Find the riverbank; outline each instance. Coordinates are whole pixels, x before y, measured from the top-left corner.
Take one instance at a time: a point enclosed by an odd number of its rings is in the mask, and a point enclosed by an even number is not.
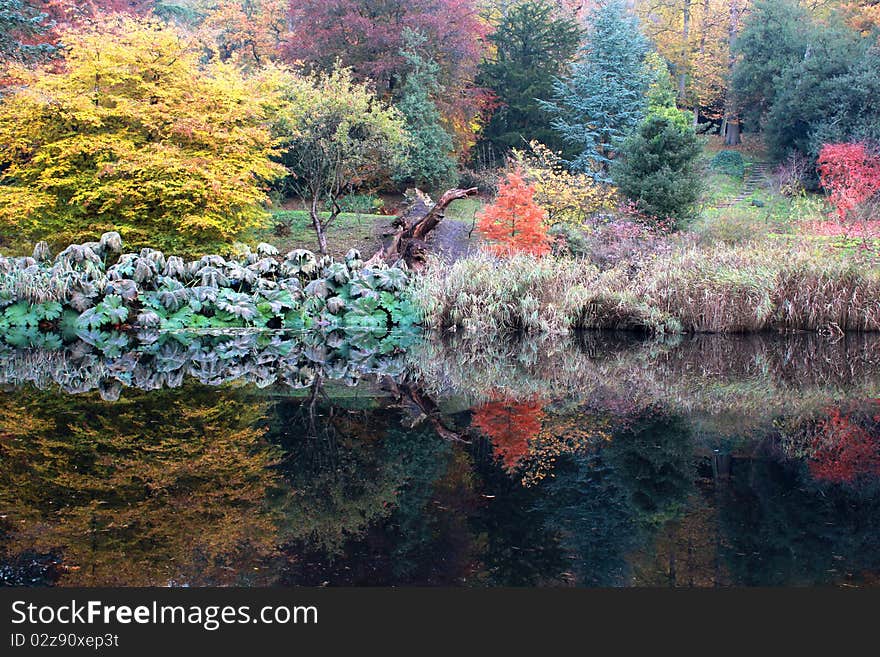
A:
[[[412,295],[424,312],[424,323],[431,328],[474,335],[517,333],[563,333],[578,329],[621,329],[663,333],[732,333],[766,331],[814,331],[835,334],[852,331],[880,331],[880,268],[872,261],[841,255],[794,241],[729,246],[721,244],[706,246],[678,241],[653,246],[650,250],[629,254],[604,267],[587,258],[513,256],[505,259],[482,254],[469,256],[449,265],[436,264],[413,282]]]

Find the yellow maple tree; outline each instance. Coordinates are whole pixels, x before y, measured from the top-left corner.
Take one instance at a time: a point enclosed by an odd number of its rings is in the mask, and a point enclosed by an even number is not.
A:
[[[60,70],[48,68],[17,72],[23,83],[2,99],[0,114],[0,232],[34,240],[47,238],[56,243],[89,239],[109,228],[118,230],[130,246],[149,245],[188,251],[215,246],[261,224],[267,216],[266,182],[284,175],[284,168],[271,160],[275,146],[270,127],[275,89],[261,76],[246,77],[233,63],[214,61],[202,67],[198,43],[173,27],[158,22],[116,17],[98,25],[65,33],[66,61]]]

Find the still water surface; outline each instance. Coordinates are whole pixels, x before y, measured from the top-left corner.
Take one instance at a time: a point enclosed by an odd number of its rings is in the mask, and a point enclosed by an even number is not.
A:
[[[400,346],[325,344],[293,337],[171,340],[138,353],[99,355],[80,345],[52,352],[3,348],[0,364],[0,582],[13,585],[97,586],[328,585],[593,586],[872,585],[880,582],[880,336],[849,336],[834,343],[814,336],[694,337],[661,342],[616,335],[590,334],[556,341],[480,344],[419,338]]]

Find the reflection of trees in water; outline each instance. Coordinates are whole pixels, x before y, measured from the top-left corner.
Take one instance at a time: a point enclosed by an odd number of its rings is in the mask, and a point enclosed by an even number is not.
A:
[[[781,448],[787,456],[805,460],[813,477],[820,481],[856,486],[869,486],[880,478],[880,398],[876,399],[839,401],[805,417],[788,418],[782,425]]]
[[[0,505],[7,516],[7,533],[0,545],[11,562],[29,551],[60,555],[60,583],[73,585],[266,584],[273,576],[265,567],[274,554],[275,521],[266,495],[280,483],[270,467],[278,455],[262,438],[263,430],[256,426],[265,408],[231,390],[188,385],[180,389],[143,393],[131,391],[113,405],[103,401],[94,393],[68,397],[23,388],[0,397],[2,470],[0,474]]]
[[[734,585],[803,585],[836,583],[880,568],[880,499],[875,493],[838,485],[818,485],[811,481],[800,464],[785,464],[768,460],[734,461],[730,483],[722,492],[719,514],[724,539],[722,551]]]
[[[295,492],[285,507],[284,541],[288,564],[283,581],[291,583],[404,583],[408,581],[451,583],[470,566],[470,538],[466,534],[467,510],[471,505],[471,464],[439,436],[429,420],[412,429],[403,428],[403,416],[398,411],[369,402],[366,408],[357,408],[357,401],[346,408],[343,398],[332,399],[320,393],[302,400],[279,399],[271,431],[272,440],[284,448],[286,455],[278,469]],[[458,513],[445,513],[451,507],[457,507]]]
[[[559,458],[553,473],[538,485],[543,494],[537,506],[546,514],[546,526],[558,534],[572,561],[577,583],[581,585],[604,586],[624,584],[630,575],[626,555],[648,539],[658,527],[681,514],[693,486],[694,477],[692,436],[679,418],[663,414],[659,409],[647,409],[613,434],[612,439],[595,450],[568,453]]]

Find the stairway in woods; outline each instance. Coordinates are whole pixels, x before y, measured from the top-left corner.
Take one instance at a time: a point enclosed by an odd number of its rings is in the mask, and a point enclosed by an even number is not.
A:
[[[743,185],[736,196],[729,198],[721,203],[716,207],[723,208],[731,207],[738,204],[750,197],[760,188],[766,187],[769,183],[769,171],[770,165],[766,162],[755,162],[751,167]]]

